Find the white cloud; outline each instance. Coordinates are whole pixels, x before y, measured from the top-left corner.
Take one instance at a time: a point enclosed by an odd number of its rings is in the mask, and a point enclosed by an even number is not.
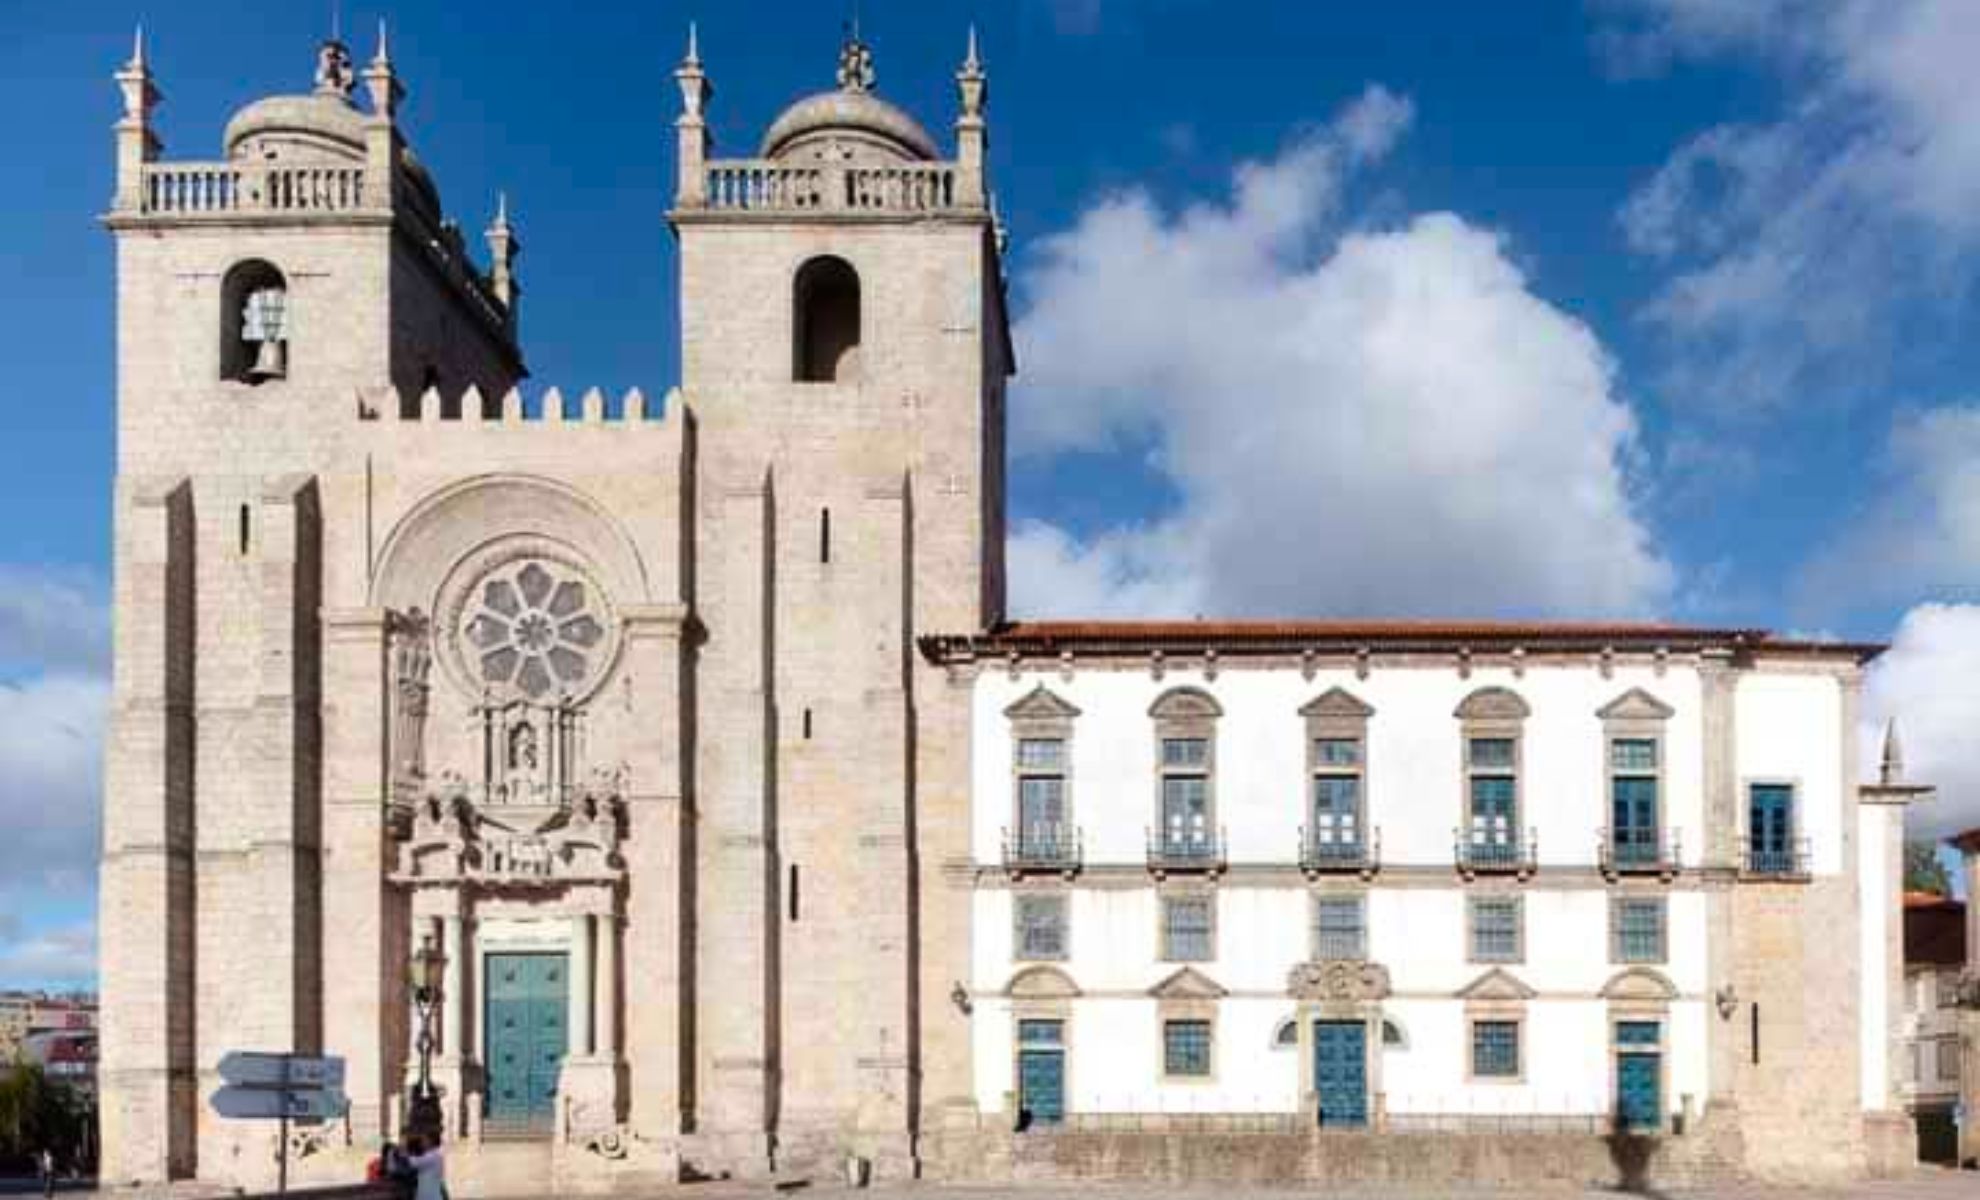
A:
[[[1864,765],[1867,776],[1875,776],[1883,721],[1896,716],[1909,779],[1937,786],[1938,800],[1910,811],[1907,825],[1914,835],[1939,836],[1980,826],[1980,689],[1973,685],[1980,676],[1980,605],[1925,605],[1912,609],[1900,623],[1888,652],[1871,667],[1865,693]]]
[[[66,915],[90,907],[95,887],[101,808],[101,758],[108,696],[108,611],[99,591],[83,573],[58,567],[0,564],[0,832],[0,937],[0,983],[66,984],[86,982],[94,975],[94,933],[91,924]]]
[[[94,877],[100,815],[102,737],[109,685],[100,678],[58,673],[15,684],[0,684],[0,831],[0,898],[36,893],[85,893]]]
[[[1103,197],[1023,263],[1017,279],[1026,303],[1016,334],[1025,369],[1013,405],[1013,447],[1020,456],[1109,449],[1148,440],[1154,466],[1181,499],[1176,512],[1157,523],[1106,530],[1082,541],[1044,523],[1021,526],[1011,540],[1014,607],[1019,613],[1221,615],[1263,613],[1635,614],[1653,610],[1669,596],[1673,576],[1636,513],[1626,466],[1635,452],[1634,417],[1616,394],[1611,360],[1587,325],[1536,296],[1499,235],[1448,213],[1424,213],[1393,227],[1353,229],[1342,222],[1343,185],[1387,154],[1413,118],[1409,101],[1377,87],[1273,159],[1239,166],[1228,198],[1167,213],[1140,189]]]
[[[1603,32],[1610,58],[1639,66],[1674,55],[1751,57],[1780,70],[1788,90],[1783,113],[1770,122],[1713,126],[1687,142],[1629,200],[1620,217],[1632,248],[1669,265],[1673,273],[1645,314],[1672,342],[1671,394],[1731,406],[1770,406],[1880,369],[1901,331],[1963,293],[1980,255],[1980,123],[1971,120],[1971,63],[1980,49],[1980,5],[1966,0],[1610,0],[1602,7],[1621,16]]]

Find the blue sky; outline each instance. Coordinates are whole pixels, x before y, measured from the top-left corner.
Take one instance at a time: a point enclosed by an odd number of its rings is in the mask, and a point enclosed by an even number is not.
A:
[[[1957,0],[1400,0],[1384,5],[1243,0],[864,0],[881,90],[947,142],[965,28],[977,24],[991,76],[992,177],[1008,227],[1022,373],[1013,399],[1014,602],[1032,613],[1645,615],[1898,642],[1870,708],[1904,713],[1914,763],[1950,793],[1931,829],[1980,822],[1980,781],[1961,673],[1980,656],[1980,438],[1971,278],[1980,250],[1980,128],[1964,83],[1980,41],[1980,7]],[[1,755],[0,820],[34,832],[0,855],[0,981],[64,977],[86,962],[106,632],[113,375],[110,240],[94,221],[110,194],[116,69],[145,21],[168,158],[214,158],[227,115],[258,95],[304,89],[333,6],[136,5],[6,5],[0,103],[17,120],[1,167],[0,305],[13,402],[1,454],[0,704],[15,728]],[[536,387],[666,390],[677,378],[672,245],[662,218],[671,188],[673,69],[689,18],[699,20],[719,153],[744,155],[784,103],[829,85],[844,6],[805,2],[551,6],[489,0],[468,20],[436,0],[344,6],[340,18],[363,59],[383,14],[409,95],[404,124],[457,220],[477,231],[505,188],[525,244],[523,336]]]

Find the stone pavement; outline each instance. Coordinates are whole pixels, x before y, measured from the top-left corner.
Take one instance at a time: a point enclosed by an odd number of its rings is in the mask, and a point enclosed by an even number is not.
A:
[[[1835,1187],[1740,1186],[1704,1189],[1649,1189],[1639,1192],[1598,1189],[1555,1188],[1526,1190],[1475,1188],[1227,1189],[1065,1184],[974,1186],[881,1186],[858,1194],[838,1186],[815,1186],[781,1189],[723,1183],[695,1184],[665,1195],[683,1200],[731,1200],[810,1197],[853,1200],[861,1194],[876,1200],[1234,1200],[1238,1191],[1272,1200],[1322,1196],[1329,1200],[1512,1200],[1530,1195],[1550,1200],[1639,1196],[1669,1200],[1980,1200],[1980,1173],[1929,1170],[1902,1180],[1885,1180]]]

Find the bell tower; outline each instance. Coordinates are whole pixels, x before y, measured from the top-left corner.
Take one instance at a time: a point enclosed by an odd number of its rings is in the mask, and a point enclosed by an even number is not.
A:
[[[712,91],[693,32],[681,67],[677,195],[669,218],[679,245],[683,393],[698,421],[696,609],[709,632],[701,660],[699,974],[705,990],[696,1048],[699,1126],[737,1157],[789,1162],[852,1140],[885,1171],[909,1166],[935,1105],[968,1103],[966,1028],[946,999],[952,980],[966,977],[967,896],[944,885],[939,864],[967,854],[967,698],[915,650],[919,636],[994,624],[1003,611],[1005,381],[1013,373],[998,234],[984,170],[986,78],[973,33],[959,73],[954,152],[946,157],[915,117],[879,96],[873,51],[855,35],[841,46],[834,87],[794,102],[770,125],[753,157],[715,158],[706,120]]]
[[[443,416],[470,384],[498,398],[524,373],[514,330],[513,232],[500,220],[501,282],[477,269],[397,123],[403,90],[381,25],[376,51],[362,68],[338,39],[320,44],[310,90],[248,102],[228,121],[216,159],[166,162],[152,118],[161,98],[142,36],[115,77],[124,108],[115,128],[116,188],[104,223],[116,240],[117,404],[114,685],[106,752],[102,873],[103,1121],[106,1179],[160,1181],[271,1163],[272,1132],[218,1119],[204,1106],[221,1053],[240,1046],[315,1052],[326,1043],[324,994],[325,824],[366,809],[330,793],[349,786],[323,767],[324,686],[320,616],[330,595],[368,564],[336,546],[363,545],[366,474],[346,467],[355,424],[391,385],[412,398],[434,385]]]

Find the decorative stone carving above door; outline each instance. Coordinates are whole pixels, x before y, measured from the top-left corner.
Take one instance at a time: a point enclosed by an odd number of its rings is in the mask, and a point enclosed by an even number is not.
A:
[[[1380,1000],[1391,994],[1389,973],[1383,964],[1357,960],[1323,960],[1297,964],[1288,976],[1288,992],[1295,1000],[1318,1001],[1349,1001]]]

